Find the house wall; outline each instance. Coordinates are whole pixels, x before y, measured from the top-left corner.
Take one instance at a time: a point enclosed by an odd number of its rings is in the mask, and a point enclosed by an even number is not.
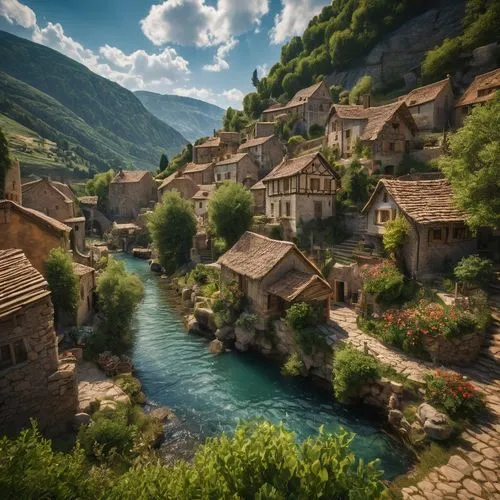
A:
[[[334,115],[333,115],[327,125],[328,147],[338,147],[342,157],[351,157],[354,151],[354,146],[357,140],[361,135],[367,120],[357,120],[341,119]]]
[[[68,221],[63,222],[70,227],[71,227],[72,231],[70,236],[70,240],[72,240],[78,251],[83,252],[85,249],[85,225],[86,221],[84,217],[82,217],[78,220]]]
[[[25,254],[35,268],[44,275],[44,262],[51,249],[60,247],[69,250],[69,233],[59,234],[54,230],[46,228],[40,224],[36,223],[31,219],[16,211],[8,208],[0,208],[0,233],[2,236],[0,239],[0,249],[6,249],[13,248],[22,249]]]
[[[4,199],[8,199],[17,203],[22,204],[22,189],[21,184],[20,163],[16,160],[12,160],[9,168],[5,171],[4,188]]]
[[[33,185],[30,185],[28,189],[23,189],[23,206],[39,211],[57,220],[62,221],[76,216],[76,209],[74,201],[65,201],[65,197],[50,186],[48,180],[43,180]]]
[[[255,138],[266,137],[274,134],[275,132],[275,123],[273,122],[256,122],[255,125],[253,133],[253,138]]]
[[[263,144],[249,148],[245,150],[257,165],[259,169],[259,177],[262,177],[268,173],[277,165],[282,161],[284,154],[281,144],[277,136],[274,136]]]
[[[108,204],[110,213],[117,218],[135,219],[138,215],[141,208],[145,208],[149,206],[151,201],[156,201],[157,197],[157,189],[152,175],[149,173],[137,182],[124,182],[110,183],[109,190]]]
[[[419,106],[412,106],[408,108],[410,111],[420,131],[429,131],[434,130],[441,131],[446,127],[448,120],[452,118],[451,113],[454,101],[454,95],[450,84],[448,84],[439,94],[435,100]]]
[[[58,360],[57,338],[53,326],[53,307],[49,296],[40,300],[25,307],[18,313],[0,319],[0,345],[3,346],[21,343],[24,347],[27,358],[24,362],[18,351],[15,364],[0,371],[0,433],[13,435],[29,425],[29,418],[36,418],[42,431],[49,433],[64,431],[71,422],[78,406],[78,392],[74,363],[60,364]]]
[[[194,210],[196,215],[201,216],[205,215],[208,211],[208,204],[209,200],[193,200],[194,206]]]
[[[392,197],[387,192],[384,187],[376,196],[366,215],[366,223],[367,233],[373,235],[383,235],[385,229],[383,225],[379,225],[375,223],[376,211],[379,210],[390,210],[394,217],[396,212],[397,214],[398,208]],[[386,201],[384,201],[384,196],[386,196]]]
[[[305,119],[308,128],[315,125],[325,126],[329,111],[332,104],[333,103],[330,92],[326,85],[322,85],[309,99],[306,106]]]
[[[255,215],[264,215],[266,212],[266,190],[264,189],[251,190],[253,198],[253,211]]]
[[[158,189],[158,198],[160,202],[164,195],[168,192],[175,190],[179,192],[182,198],[187,199],[191,199],[198,190],[198,187],[188,180],[180,178],[176,178],[171,181],[167,186]]]
[[[91,272],[79,276],[79,299],[76,316],[76,327],[86,323],[92,315],[94,303],[93,302],[93,291],[95,287],[95,272]]]

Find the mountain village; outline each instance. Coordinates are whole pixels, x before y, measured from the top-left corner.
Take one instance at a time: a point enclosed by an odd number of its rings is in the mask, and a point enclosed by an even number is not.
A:
[[[500,499],[500,324],[499,228],[468,224],[468,213],[458,202],[453,183],[436,165],[450,152],[449,138],[469,126],[469,117],[499,101],[500,68],[476,74],[465,88],[458,89],[450,76],[380,103],[368,91],[341,103],[325,79],[298,91],[286,104],[276,101],[262,111],[261,116],[240,131],[220,129],[193,144],[189,159],[174,171],[115,170],[100,194],[76,193],[71,185],[47,176],[23,178],[22,167],[13,150],[2,182],[0,209],[0,432],[12,436],[29,426],[32,418],[45,435],[83,432],[104,409],[114,411],[135,398],[119,377],[139,376],[129,354],[107,341],[98,345],[90,339],[108,312],[99,283],[117,254],[147,261],[152,277],[165,282],[190,334],[208,339],[206,348],[215,356],[234,356],[234,351],[257,353],[261,360],[281,365],[282,374],[305,377],[312,384],[330,390],[340,402],[361,404],[380,415],[390,434],[419,458],[435,443],[447,443],[446,459],[399,486],[401,498],[419,500],[423,498]],[[48,262],[68,263],[76,291],[74,307],[65,307]],[[158,222],[169,203],[178,210],[174,224],[184,230],[194,221],[187,248],[181,245],[181,229],[169,238]],[[370,368],[340,389],[341,356]],[[176,418],[168,408],[152,410],[160,426]],[[217,231],[216,211],[234,233],[226,237]],[[132,302],[121,310],[131,315],[140,301]],[[244,208],[247,199],[251,212],[248,218]],[[152,441],[166,438],[162,430]]]

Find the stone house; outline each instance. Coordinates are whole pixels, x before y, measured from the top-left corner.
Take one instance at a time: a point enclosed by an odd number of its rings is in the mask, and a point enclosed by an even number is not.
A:
[[[233,182],[243,184],[248,187],[252,185],[258,180],[259,168],[257,164],[251,158],[248,153],[238,153],[232,155],[227,158],[216,163],[214,171],[216,183]]]
[[[193,202],[195,214],[200,217],[205,217],[208,212],[208,207],[209,201],[216,189],[215,183],[210,185],[200,185],[198,190],[191,198]]]
[[[247,153],[258,166],[261,177],[269,172],[283,159],[284,151],[279,139],[275,134],[270,136],[262,137],[247,140],[245,143],[241,144],[238,150],[239,153]]]
[[[455,207],[452,197],[452,190],[450,185],[445,179],[419,180],[381,179],[362,212],[367,218],[366,238],[376,245],[381,246],[386,223],[400,215],[406,218],[409,224],[410,230],[402,252],[408,274],[417,279],[426,279],[456,264],[461,258],[477,251],[477,239],[473,237],[465,224],[465,213]]]
[[[261,122],[255,122],[248,135],[248,139],[254,139],[262,137],[266,137],[271,136],[275,134],[275,129],[276,123],[271,121],[269,122],[259,121]]]
[[[187,199],[191,199],[193,195],[197,193],[198,189],[198,185],[188,176],[184,176],[181,169],[164,179],[158,188],[158,199],[160,202],[166,193],[174,190],[179,192],[182,198]]]
[[[286,234],[290,236],[296,235],[299,221],[306,222],[315,218],[323,219],[335,216],[335,195],[340,186],[340,178],[321,153],[316,152],[293,158],[286,158],[261,181],[265,185],[266,212],[267,216],[280,222]]]
[[[373,170],[379,170],[386,174],[394,174],[404,155],[411,152],[413,139],[417,131],[417,126],[406,104],[402,101],[382,106],[370,107],[368,96],[365,96],[365,101],[363,105],[332,105],[328,119],[326,129],[328,146],[339,150],[341,157],[349,158],[354,155],[356,142],[360,141],[362,146],[367,146],[370,150]]]
[[[253,198],[253,211],[254,215],[265,215],[266,211],[266,187],[262,181],[260,180],[250,188],[251,193]]]
[[[330,90],[324,81],[322,81],[297,92],[289,102],[283,106],[278,106],[274,105],[266,109],[262,114],[262,121],[267,122],[273,122],[285,115],[286,116],[297,115],[304,124],[306,133],[312,125],[325,126],[330,108],[333,103]]]
[[[22,206],[9,200],[0,200],[0,235],[0,249],[18,248],[22,250],[35,268],[43,274],[44,270],[44,262],[51,250],[58,247],[68,250],[70,249],[70,236],[71,228],[65,224],[40,212]]]
[[[419,131],[441,131],[449,128],[452,117],[451,112],[454,101],[454,95],[451,83],[451,79],[449,78],[421,87],[415,89],[402,98],[410,111],[417,126]]]
[[[209,138],[202,143],[194,146],[193,151],[193,163],[210,163],[224,158],[226,155],[236,153],[238,149],[240,141],[240,134],[233,132],[219,132],[218,135]]]
[[[78,406],[78,392],[74,362],[64,362],[59,360],[56,334],[53,325],[53,308],[47,284],[42,275],[35,269],[22,251],[17,249],[0,249],[0,434],[14,435],[24,427],[29,426],[29,419],[34,418],[43,432],[50,434],[63,431],[72,421]]]
[[[471,84],[464,93],[458,100],[455,105],[455,127],[462,127],[465,118],[475,106],[484,104],[493,98],[498,90],[500,90],[500,68],[481,75],[476,76]]]
[[[211,162],[207,163],[193,163],[193,162],[186,164],[182,170],[182,175],[191,178],[195,184],[199,185],[203,185],[212,184],[214,181],[214,168],[215,162]]]
[[[306,258],[294,244],[290,242],[274,240],[258,234],[247,231],[233,247],[220,257],[218,261],[221,267],[221,283],[237,282],[246,298],[250,311],[259,315],[263,319],[282,314],[291,305],[296,302],[315,302],[324,305],[325,314],[328,313],[331,287],[321,276],[320,272],[313,263]]]
[[[126,171],[120,170],[109,184],[108,205],[108,211],[113,218],[120,219],[134,219],[138,216],[140,209],[149,207],[151,203],[157,201],[157,191],[155,182],[151,172],[145,171]]]
[[[3,190],[3,197],[1,192],[0,194],[0,198],[10,200],[20,204],[22,204],[22,191],[21,182],[20,163],[16,160],[11,160],[10,164],[10,168],[6,170],[5,174]]]
[[[94,307],[94,292],[96,284],[95,277],[95,269],[78,263],[73,263],[73,271],[78,278],[79,298],[76,314],[76,319],[75,317],[71,324],[78,326],[87,323],[92,315]]]

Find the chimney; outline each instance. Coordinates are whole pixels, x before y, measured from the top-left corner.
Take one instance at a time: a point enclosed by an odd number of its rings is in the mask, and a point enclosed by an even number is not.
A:
[[[362,96],[362,100],[363,108],[366,109],[371,107],[371,94],[365,94]]]
[[[119,169],[119,176],[122,177],[124,176],[123,168],[121,166]]]

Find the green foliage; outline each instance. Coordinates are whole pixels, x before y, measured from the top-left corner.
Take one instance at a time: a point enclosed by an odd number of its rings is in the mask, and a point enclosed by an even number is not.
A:
[[[294,135],[288,139],[288,145],[296,145],[301,143],[305,141],[305,139],[303,136],[299,135]]]
[[[187,144],[180,153],[173,157],[169,164],[167,168],[156,177],[160,179],[167,177],[173,173],[177,171],[183,167],[188,163],[192,161],[193,155],[193,148],[192,144]]]
[[[361,386],[371,380],[379,378],[379,365],[376,359],[370,355],[362,353],[348,344],[345,344],[334,351],[333,370],[333,387],[336,398],[340,401],[347,402],[356,397]]]
[[[148,219],[148,227],[155,246],[157,247],[161,264],[165,268],[167,273],[171,274],[181,265],[189,261],[189,256],[193,238],[196,233],[197,224],[192,205],[188,200],[184,200],[177,191],[173,191],[166,193],[161,202],[157,204],[153,212]]]
[[[246,116],[252,119],[258,119],[264,110],[267,106],[267,100],[263,100],[257,92],[254,92],[246,95],[243,101],[243,105]]]
[[[56,322],[60,321],[62,313],[74,313],[77,309],[79,297],[78,279],[73,270],[73,264],[71,256],[61,248],[53,248],[44,263],[45,271],[45,276],[48,283],[55,312]]]
[[[125,373],[119,375],[114,378],[114,382],[128,395],[132,403],[132,404],[141,405],[145,404],[146,401],[144,393],[142,391],[142,386],[140,380],[135,377],[129,373]]]
[[[386,261],[382,263],[368,268],[363,273],[363,284],[362,288],[365,293],[369,293],[375,295],[376,301],[381,304],[388,305],[398,299],[403,290],[404,280],[404,276],[391,261]]]
[[[234,131],[239,132],[243,130],[249,123],[248,119],[244,112],[228,107],[224,116],[223,121],[223,126],[225,131]]]
[[[315,324],[314,310],[310,304],[304,302],[300,302],[292,305],[287,309],[286,314],[286,319],[287,323],[290,328],[295,331],[299,330],[303,330]]]
[[[359,136],[355,139],[353,150],[354,148],[354,153],[357,158],[361,158],[362,156],[363,150],[363,146],[360,138]]]
[[[252,207],[252,196],[249,190],[241,184],[233,183],[228,182],[219,187],[214,194],[209,203],[208,212],[209,223],[213,231],[217,237],[224,239],[228,248],[232,246],[251,226],[253,214]]]
[[[494,99],[484,106],[478,106],[474,108],[470,116],[466,118],[464,126],[449,138],[449,154],[439,158],[439,166],[452,186],[454,198],[458,206],[467,212],[467,224],[474,230],[483,226],[495,228],[500,226],[500,198],[498,194],[500,187],[500,96],[498,92]]]
[[[314,124],[310,126],[308,133],[309,139],[315,139],[321,137],[325,134],[325,127],[322,126],[318,124]]]
[[[438,370],[434,374],[430,373],[424,377],[425,383],[425,399],[431,404],[453,417],[467,417],[474,416],[484,409],[484,404],[482,394],[469,382],[456,373],[442,371]]]
[[[6,172],[10,167],[10,162],[11,162],[9,154],[9,150],[7,140],[1,128],[0,129],[0,199],[3,198],[4,192],[4,185]]]
[[[348,229],[341,218],[334,217],[330,217],[326,219],[315,219],[305,222],[300,220],[297,228],[298,246],[301,248],[310,248],[312,236],[314,244],[324,243],[331,245],[339,243],[345,240],[349,235]]]
[[[143,297],[143,285],[139,278],[135,275],[127,273],[122,262],[110,258],[107,267],[98,278],[96,290],[98,297],[99,309],[102,314],[102,320],[100,326],[100,330],[104,334],[106,342],[111,348],[126,340],[126,338],[134,312]]]
[[[369,189],[373,181],[368,174],[365,169],[358,160],[354,160],[345,170],[342,176],[341,183],[341,188],[338,192],[338,198],[345,207],[358,207],[365,204],[369,197]]]
[[[258,318],[255,314],[247,313],[249,312],[243,312],[239,317],[235,324],[235,325],[240,327],[248,331],[253,331]]]
[[[398,215],[395,219],[393,219],[386,223],[383,238],[383,242],[385,250],[390,253],[396,252],[406,241],[410,228],[406,218]]]
[[[316,303],[310,303],[300,302],[294,304],[287,309],[285,316],[286,322],[293,332],[294,339],[297,344],[305,354],[309,355],[315,350],[325,351],[329,348],[322,334],[317,331],[316,326],[323,321],[323,306]]]
[[[343,90],[342,86],[340,85],[332,85],[330,88],[330,90],[333,102],[334,104],[340,103],[340,95]]]
[[[254,69],[253,73],[252,74],[252,79],[251,77],[252,85],[256,88],[258,88],[259,84],[259,80],[258,76],[257,69]]]
[[[169,161],[167,155],[164,153],[162,153],[160,159],[158,173],[160,173],[167,169],[169,165]]]
[[[98,205],[100,209],[106,211],[109,192],[109,185],[115,175],[114,170],[109,170],[106,172],[96,174],[93,178],[88,181],[85,186],[85,190],[87,195],[98,196]]]
[[[299,376],[303,368],[303,364],[299,357],[297,353],[292,353],[284,364],[282,365],[281,370],[282,375],[290,377],[294,377]]]
[[[363,95],[371,93],[372,87],[372,77],[368,75],[364,75],[364,76],[360,78],[350,92],[349,97],[349,104],[359,104],[360,99]]]
[[[187,280],[187,284],[190,285],[195,283],[199,285],[205,285],[211,283],[218,283],[220,279],[220,273],[218,269],[201,264],[197,264],[194,269],[190,272]]]
[[[283,240],[283,232],[282,227],[279,223],[279,225],[274,224],[276,225],[272,225],[272,226],[269,233],[269,237],[272,239],[279,240]]]
[[[493,276],[493,264],[490,260],[481,258],[477,255],[471,255],[461,259],[454,269],[454,274],[458,282],[467,288],[471,288],[475,286],[482,287],[486,287]]]
[[[460,62],[459,56],[463,49],[460,38],[446,38],[441,45],[428,52],[422,64],[422,79],[424,83],[429,83],[443,78],[447,73],[454,72]]]

